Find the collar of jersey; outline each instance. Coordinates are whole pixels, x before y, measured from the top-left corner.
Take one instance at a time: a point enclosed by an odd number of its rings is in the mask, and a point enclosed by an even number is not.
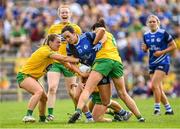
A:
[[[65,25],[65,26],[71,23],[72,22],[68,22],[64,24],[61,22],[58,23],[64,25]]]
[[[156,34],[154,33],[158,32],[159,28],[159,26],[155,32],[151,32],[151,31],[150,29],[150,34]]]
[[[78,38],[78,42],[75,44],[73,45],[76,46],[79,44],[80,40],[79,34],[78,36],[77,34]]]

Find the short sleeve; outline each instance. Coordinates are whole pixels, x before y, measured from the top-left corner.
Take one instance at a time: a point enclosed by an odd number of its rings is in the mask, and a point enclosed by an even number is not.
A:
[[[143,42],[147,45],[145,38],[145,35],[143,35]]]
[[[77,25],[76,24],[75,28],[74,28],[76,33],[80,35],[82,33],[81,28]]]
[[[167,44],[171,42],[173,40],[172,36],[165,31],[164,33],[164,37],[165,41]]]
[[[93,42],[96,36],[97,35],[93,32],[86,32],[85,34],[89,40]]]

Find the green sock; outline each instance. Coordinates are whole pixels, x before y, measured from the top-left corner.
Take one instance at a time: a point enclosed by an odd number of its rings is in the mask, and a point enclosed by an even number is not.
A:
[[[41,122],[45,122],[46,118],[46,116],[39,116]]]
[[[135,118],[139,119],[143,116],[140,115]]]
[[[48,108],[48,113],[49,115],[53,115],[53,108]]]
[[[32,116],[33,111],[28,109],[27,112],[26,116],[27,115],[28,116]]]
[[[77,108],[76,111],[77,113],[78,111],[81,115],[82,113],[81,109]]]

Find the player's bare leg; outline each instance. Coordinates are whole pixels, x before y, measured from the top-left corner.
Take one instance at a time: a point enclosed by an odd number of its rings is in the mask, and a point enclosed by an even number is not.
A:
[[[135,102],[128,94],[125,87],[124,77],[119,77],[121,78],[112,78],[112,79],[114,83],[119,96],[130,110],[137,118],[141,123],[141,121],[143,122],[146,120],[142,117],[140,112]]]
[[[30,77],[28,77],[24,79],[25,80],[21,82],[20,87],[24,89],[30,93],[32,94],[32,96],[29,101],[28,104],[28,108],[27,113],[25,117],[23,119],[24,122],[35,122],[35,120],[32,116],[32,114],[39,101],[42,96],[44,91],[41,85],[34,79]]]
[[[156,70],[153,76],[152,77],[152,87],[155,99],[154,112],[155,115],[160,115],[160,103],[162,102],[164,105],[165,106],[167,114],[173,114],[172,108],[171,107],[165,94],[162,88],[162,80],[163,80],[165,76],[165,72],[164,72],[160,70]]]
[[[93,117],[94,121],[99,122],[110,122],[113,121],[109,118],[105,118],[104,115],[107,109],[107,106],[96,104],[95,105],[92,112]]]
[[[48,82],[48,92],[47,96],[48,98],[47,102],[48,112],[48,118],[51,122],[54,118],[53,112],[54,108],[56,99],[56,94],[60,79],[61,75],[59,72],[50,72],[50,70],[47,74]]]
[[[73,84],[76,84],[76,78],[78,77],[74,76],[72,77],[65,77],[65,84],[68,95],[70,96],[75,106],[76,109],[76,101],[73,96],[75,96],[73,94],[75,93],[72,92]]]
[[[39,122],[47,122],[46,117],[46,113],[45,115],[46,110],[47,96],[45,92],[44,91],[40,99],[39,104],[39,118],[40,116]]]

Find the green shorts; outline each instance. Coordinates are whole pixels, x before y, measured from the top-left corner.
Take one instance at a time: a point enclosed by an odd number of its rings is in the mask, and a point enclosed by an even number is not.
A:
[[[92,102],[95,104],[102,104],[102,103],[99,92],[94,92],[91,94],[92,100]]]
[[[21,82],[28,77],[34,78],[31,76],[31,75],[20,72],[19,72],[16,77],[17,82],[19,85],[20,87]],[[42,86],[40,87],[44,88],[40,80],[33,78]],[[40,77],[40,79],[41,79],[41,78]]]
[[[66,77],[71,77],[75,76],[75,74],[67,69],[64,65],[60,64],[61,63],[54,62],[51,67],[49,71],[54,72],[64,73],[62,74]]]
[[[16,77],[17,82],[20,86],[20,84],[25,78],[30,77],[30,75],[19,72]]]
[[[107,77],[107,76],[111,78],[118,78],[123,76],[123,67],[122,63],[119,62],[111,59],[97,59],[96,61],[95,59],[94,66],[93,64],[92,70],[96,71],[100,73],[104,76]]]

